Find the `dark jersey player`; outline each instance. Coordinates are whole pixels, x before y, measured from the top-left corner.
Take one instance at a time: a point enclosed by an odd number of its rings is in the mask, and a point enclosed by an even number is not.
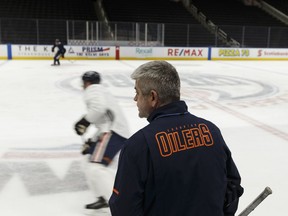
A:
[[[54,63],[51,65],[60,65],[60,59],[61,57],[64,58],[64,53],[65,55],[66,49],[65,50],[64,46],[59,39],[56,39],[54,44],[52,48],[52,52],[56,51],[55,50],[56,47],[57,49],[57,51],[54,56]]]

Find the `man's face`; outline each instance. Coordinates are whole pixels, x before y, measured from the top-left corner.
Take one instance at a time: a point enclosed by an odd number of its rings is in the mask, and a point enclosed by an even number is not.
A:
[[[83,81],[82,84],[83,89],[85,90],[90,84],[90,82],[87,82]]]
[[[134,99],[137,103],[138,111],[139,112],[138,114],[140,118],[147,118],[154,109],[153,106],[153,100],[150,94],[148,95],[143,95],[139,87],[139,84],[136,80],[135,85],[135,89],[136,93]]]

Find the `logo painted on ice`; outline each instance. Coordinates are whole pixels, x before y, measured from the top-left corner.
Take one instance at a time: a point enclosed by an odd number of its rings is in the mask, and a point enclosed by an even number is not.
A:
[[[192,90],[210,92],[214,97],[217,101],[233,101],[237,100],[244,99],[260,98],[264,96],[269,96],[273,95],[278,92],[277,87],[269,84],[254,80],[247,79],[238,77],[227,76],[211,75],[210,74],[192,75],[189,74],[182,77],[182,89],[185,93],[186,89],[188,92]]]
[[[15,159],[15,161],[10,159],[8,160],[4,160],[1,157],[0,166],[0,193],[3,189],[12,178],[16,177],[20,178],[20,180],[29,194],[35,196],[40,195],[80,191],[88,190],[88,186],[86,183],[86,179],[84,173],[81,168],[81,162],[76,160],[72,160],[66,173],[63,178],[58,177],[52,167],[48,166],[50,164],[43,160],[23,160]],[[61,162],[58,163],[61,165]]]
[[[193,99],[193,93],[191,96],[191,92],[202,92],[203,94],[210,95],[214,100],[219,101],[223,101],[227,102],[236,101],[247,99],[262,99],[269,96],[270,97],[274,95],[278,92],[278,88],[269,83],[265,83],[260,81],[238,77],[208,74],[180,73],[181,83],[181,92],[183,99]],[[131,97],[125,96],[132,92],[133,95],[134,81],[130,78],[128,74],[122,73],[118,73],[116,74],[103,74],[104,80],[104,85],[108,86],[114,95],[122,100],[127,100],[132,101]],[[72,77],[67,79],[59,81],[57,84],[58,87],[71,92],[75,92],[80,93],[82,89],[79,83],[80,83],[79,77]],[[75,83],[78,83],[79,86],[76,86]],[[79,82],[75,82],[78,78]]]

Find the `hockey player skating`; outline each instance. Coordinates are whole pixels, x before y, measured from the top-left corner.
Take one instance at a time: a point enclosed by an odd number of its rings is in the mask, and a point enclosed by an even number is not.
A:
[[[107,203],[112,191],[117,167],[118,160],[117,155],[122,147],[129,135],[129,128],[126,119],[114,97],[110,93],[101,83],[101,78],[99,73],[94,71],[88,71],[83,74],[82,77],[84,92],[84,101],[87,107],[87,114],[80,119],[75,125],[75,130],[77,134],[83,136],[90,124],[94,124],[97,130],[95,135],[84,144],[82,154],[88,156],[87,161],[89,163],[85,163],[85,168],[89,184],[92,190],[98,198],[96,202],[86,205],[86,209],[100,209],[98,208],[108,207],[108,203]]]
[[[147,118],[149,125],[139,130],[126,141],[121,151],[113,192],[109,200],[109,204],[112,216],[152,216],[156,215],[163,216],[233,216],[237,210],[239,197],[243,194],[243,189],[240,184],[241,178],[231,156],[231,153],[224,140],[218,127],[211,122],[190,113],[185,102],[180,100],[180,81],[178,73],[172,65],[165,61],[151,61],[140,66],[132,73],[131,78],[135,80],[135,88],[136,94],[134,99],[137,103],[140,118]]]
[[[52,48],[52,52],[56,51],[55,50],[55,48],[57,48],[57,52],[55,54],[53,60],[54,58],[54,63],[52,64],[53,66],[56,65],[60,65],[60,60],[61,56],[63,59],[66,52],[66,49],[65,49],[63,44],[62,43],[59,39],[56,39],[54,44]]]

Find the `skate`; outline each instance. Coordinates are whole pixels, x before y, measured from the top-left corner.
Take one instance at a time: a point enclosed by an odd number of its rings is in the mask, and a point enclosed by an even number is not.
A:
[[[84,207],[87,209],[95,209],[93,210],[104,208],[110,207],[109,206],[107,202],[103,197],[99,197],[97,201],[93,203],[89,204],[88,204]]]
[[[52,64],[50,65],[53,66],[60,66],[60,62],[58,61],[57,61]]]

